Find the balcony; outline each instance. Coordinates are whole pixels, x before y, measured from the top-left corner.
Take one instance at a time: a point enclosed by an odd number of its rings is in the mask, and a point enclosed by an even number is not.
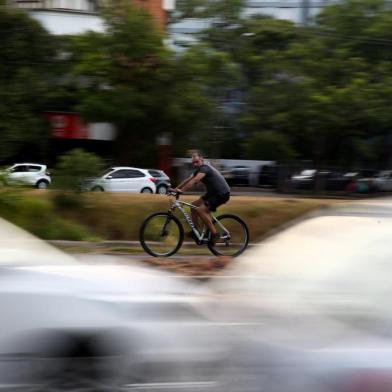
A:
[[[11,0],[9,5],[19,8],[41,10],[57,10],[72,11],[85,12],[92,13],[98,10],[98,0]]]

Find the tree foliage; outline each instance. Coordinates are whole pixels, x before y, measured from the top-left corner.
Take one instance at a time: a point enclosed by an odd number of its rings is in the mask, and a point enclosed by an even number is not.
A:
[[[315,25],[305,29],[288,23],[267,18],[257,18],[243,23],[248,26],[247,43],[233,48],[237,61],[241,62],[248,81],[245,97],[246,102],[241,121],[245,134],[252,138],[259,133],[273,131],[286,136],[299,158],[313,160],[319,165],[335,165],[348,166],[372,164],[388,165],[390,160],[386,151],[390,146],[391,120],[389,107],[391,87],[391,61],[389,48],[392,44],[390,37],[392,12],[388,3],[376,0],[347,0],[326,8],[318,17]],[[386,142],[380,151],[380,139]],[[239,32],[237,39],[243,40],[244,36]]]
[[[209,18],[212,26],[200,35],[200,43],[180,54],[171,52],[164,44],[164,34],[155,27],[150,15],[126,0],[110,0],[103,11],[106,27],[105,33],[89,33],[73,37],[51,38],[45,30],[23,13],[0,7],[0,132],[2,139],[0,146],[0,160],[28,154],[42,155],[48,135],[40,114],[49,107],[63,107],[79,111],[87,121],[108,121],[114,123],[118,131],[113,162],[139,165],[156,164],[156,137],[169,131],[173,136],[175,155],[182,155],[188,148],[199,148],[214,156],[286,160],[297,159],[312,160],[318,165],[362,166],[367,165],[387,166],[392,164],[390,151],[392,146],[392,113],[389,108],[392,97],[392,11],[389,2],[380,0],[345,0],[325,8],[307,28],[265,16],[245,18],[241,11],[243,4],[241,0],[186,0],[178,3],[181,16],[195,16]]]
[[[61,189],[80,191],[82,182],[87,178],[97,176],[103,167],[103,162],[101,158],[95,154],[87,152],[81,149],[74,149],[59,157],[54,173],[54,186]]]
[[[47,99],[47,94],[50,89],[50,76],[52,72],[52,63],[55,56],[54,46],[50,36],[39,23],[31,19],[24,13],[0,5],[0,135],[1,139],[0,148],[0,160],[4,161],[19,157],[34,159],[42,157],[45,153],[45,148],[48,138],[48,131],[42,118],[42,112],[46,109]]]

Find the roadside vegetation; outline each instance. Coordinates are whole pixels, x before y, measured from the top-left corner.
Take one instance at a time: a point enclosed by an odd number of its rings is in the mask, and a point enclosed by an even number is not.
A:
[[[110,240],[138,240],[138,231],[143,221],[148,214],[158,211],[167,210],[169,203],[168,197],[155,195],[92,193],[80,193],[57,191],[46,191],[6,188],[0,192],[0,216],[24,228],[41,238],[51,240],[97,241]],[[220,213],[229,212],[237,214],[245,220],[250,230],[251,242],[257,241],[272,230],[310,211],[336,203],[336,200],[254,197],[233,196],[228,205],[220,209]],[[196,196],[188,196],[183,199],[190,202]]]

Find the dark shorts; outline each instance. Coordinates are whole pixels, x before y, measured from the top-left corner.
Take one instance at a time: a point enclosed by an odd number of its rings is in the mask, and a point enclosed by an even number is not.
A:
[[[206,194],[202,196],[202,200],[203,200],[205,205],[207,206],[210,211],[216,211],[217,208],[221,205],[227,202],[230,198],[230,193],[226,193],[222,194],[223,193],[219,193],[217,194]]]

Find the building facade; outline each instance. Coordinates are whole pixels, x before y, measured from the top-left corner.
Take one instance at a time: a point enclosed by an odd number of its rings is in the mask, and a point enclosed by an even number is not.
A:
[[[297,24],[306,25],[310,24],[313,18],[326,6],[337,3],[337,0],[282,0],[278,1],[274,0],[246,0],[242,15],[245,19],[255,15],[264,15],[273,17],[277,19],[282,19],[291,21]],[[180,50],[197,42],[197,34],[211,25],[211,21],[204,19],[188,18],[190,19],[183,19],[178,22],[169,24],[168,31],[171,38],[171,42],[174,48]]]
[[[103,0],[8,0],[10,6],[18,8],[26,9],[32,17],[38,21],[51,33],[57,35],[64,35],[80,34],[90,30],[99,32],[104,31],[104,23],[98,12]],[[168,15],[174,8],[174,0],[135,0],[134,4],[142,8],[151,13],[156,24],[161,30],[166,30]]]

